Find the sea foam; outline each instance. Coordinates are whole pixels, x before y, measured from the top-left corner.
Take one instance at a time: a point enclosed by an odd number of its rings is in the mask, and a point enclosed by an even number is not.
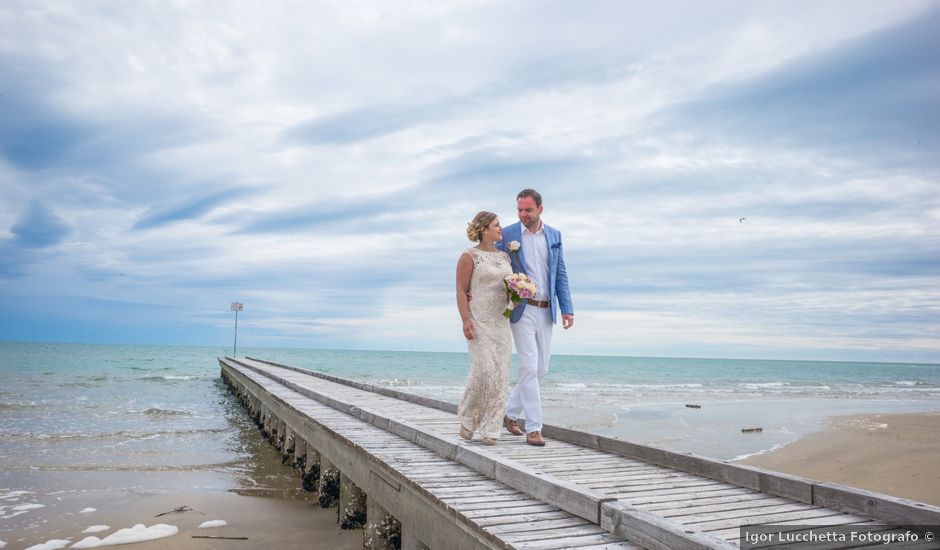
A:
[[[25,550],[56,550],[61,549],[66,547],[70,544],[71,540],[59,539],[52,539],[44,543],[31,546]]]
[[[199,528],[208,528],[223,527],[228,525],[225,520],[209,520],[199,525]]]
[[[86,548],[93,548],[104,546],[127,544],[158,539],[171,536],[178,533],[178,527],[165,524],[158,524],[148,527],[143,524],[137,524],[130,528],[126,528],[119,530],[103,539],[92,536],[83,539],[70,547],[75,549]]]

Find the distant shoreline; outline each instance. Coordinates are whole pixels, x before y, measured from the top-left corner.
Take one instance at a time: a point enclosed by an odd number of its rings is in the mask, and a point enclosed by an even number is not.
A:
[[[940,408],[936,412],[891,414],[866,414],[836,417],[831,419],[827,428],[807,435],[778,449],[746,458],[741,463],[806,477],[819,481],[834,482],[934,505],[940,504]]]

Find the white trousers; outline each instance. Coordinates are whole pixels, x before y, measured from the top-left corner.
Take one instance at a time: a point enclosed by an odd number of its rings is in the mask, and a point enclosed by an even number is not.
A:
[[[518,366],[517,382],[508,401],[506,414],[510,419],[525,418],[525,429],[527,433],[542,430],[542,411],[540,399],[540,383],[549,370],[552,330],[553,326],[550,309],[526,306],[520,319],[511,325]]]

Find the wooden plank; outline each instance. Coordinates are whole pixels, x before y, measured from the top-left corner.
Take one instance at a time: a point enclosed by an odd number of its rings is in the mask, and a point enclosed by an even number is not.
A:
[[[732,485],[701,477],[691,478],[672,478],[613,481],[607,481],[595,483],[583,483],[583,485],[606,493],[617,492],[656,491],[661,489],[701,487],[728,487]]]
[[[844,519],[845,514],[837,511],[823,508],[813,510],[754,515],[717,520],[690,523],[684,522],[682,524],[693,526],[699,530],[707,532],[739,527],[743,525],[774,524],[781,524],[787,522],[799,525],[809,525],[808,521],[822,519],[828,522],[829,518],[837,520]],[[827,526],[830,523],[822,523]]]
[[[584,525],[595,525],[581,518],[573,517],[569,516],[564,518],[556,519],[546,519],[539,521],[532,521],[522,525],[507,525],[495,526],[488,529],[488,532],[498,535],[505,533],[514,533],[532,531],[547,530],[557,528]]]
[[[501,453],[508,457],[518,458],[526,456],[549,456],[553,459],[560,460],[567,460],[590,456],[615,456],[595,450],[581,447],[567,446],[560,448],[556,445],[539,448],[534,448],[531,446],[524,446],[514,447]],[[508,440],[514,440],[513,436],[507,435]],[[525,440],[519,437],[520,442]]]
[[[710,482],[706,481],[702,483],[712,483],[709,485],[693,485],[688,487],[680,486],[656,488],[657,487],[635,488],[622,488],[614,490],[609,490],[605,494],[629,501],[631,496],[639,494],[645,497],[654,498],[662,496],[678,496],[685,499],[689,491],[693,491],[697,494],[715,493],[719,491],[732,490],[737,490],[738,488],[719,482]]]
[[[577,548],[605,543],[609,543],[612,538],[607,532],[603,534],[589,535],[578,537],[571,537],[538,541],[531,541],[513,542],[512,546],[519,550],[551,550],[558,549]]]
[[[477,484],[465,485],[461,484],[460,486],[452,486],[435,488],[431,493],[435,496],[442,499],[456,496],[477,495],[492,495],[496,496],[506,494],[518,494],[519,492],[513,489],[508,488],[501,484],[496,484],[493,486],[485,486],[481,484]]]
[[[660,495],[654,496],[639,494],[627,494],[618,498],[623,501],[639,508],[643,508],[643,504],[652,504],[666,502],[686,502],[699,499],[720,497],[730,495],[761,494],[752,490],[744,488],[734,488],[732,489],[722,489],[718,491],[699,491],[687,493]]]
[[[732,494],[715,496],[707,498],[681,498],[663,502],[649,503],[641,505],[644,510],[659,513],[670,510],[680,510],[700,506],[705,506],[718,504],[733,503],[752,501],[763,499],[779,499],[785,502],[791,502],[792,500],[753,491],[745,490],[748,492],[741,492]]]
[[[533,541],[546,541],[554,539],[570,539],[586,537],[594,537],[598,535],[605,535],[609,538],[611,535],[593,523],[585,523],[587,524],[552,528],[551,529],[516,531],[508,531],[502,534],[501,538],[514,544]]]
[[[599,480],[605,478],[617,476],[629,477],[632,476],[647,476],[663,474],[690,476],[694,475],[683,472],[654,466],[644,467],[637,467],[633,466],[625,467],[616,464],[608,467],[601,466],[573,469],[565,476],[571,479],[582,479]],[[559,474],[565,472],[565,469],[546,468],[546,472]]]
[[[678,521],[684,521],[680,518],[686,516],[704,514],[715,512],[749,509],[763,509],[769,507],[786,505],[808,507],[813,506],[788,499],[766,495],[761,498],[756,498],[749,500],[728,502],[719,504],[703,505],[690,505],[679,507],[674,506],[667,509],[659,509],[654,512],[668,518],[674,518]],[[654,511],[646,507],[642,508],[647,511]]]
[[[873,520],[853,514],[841,513],[838,515],[808,519],[801,519],[789,521],[784,521],[778,522],[782,525],[786,525],[790,524],[797,525],[835,525],[864,524],[871,523]]]
[[[491,527],[506,525],[526,525],[531,522],[542,521],[549,519],[557,519],[573,517],[566,512],[556,509],[540,512],[486,517],[480,517],[474,518],[474,522],[488,530]]]
[[[473,505],[481,503],[486,504],[504,503],[507,502],[518,502],[522,500],[530,500],[529,497],[521,493],[517,493],[499,495],[487,494],[475,494],[456,497],[449,497],[441,498],[442,501],[457,508],[464,509],[464,505]],[[582,519],[581,521],[587,521]]]
[[[506,508],[496,511],[490,509],[486,509],[467,511],[461,511],[461,514],[469,518],[499,517],[503,516],[521,514],[529,514],[539,512],[546,512],[557,511],[558,509],[552,506],[545,504],[530,504],[518,506],[513,508]]]
[[[529,455],[514,457],[506,457],[513,458],[520,462],[535,466],[550,466],[557,469],[596,465],[615,466],[622,464],[623,459],[605,454],[592,454],[586,453],[579,456],[557,456],[550,454],[539,454],[538,451]]]
[[[816,483],[813,487],[813,504],[863,515],[891,523],[911,525],[940,525],[940,507],[899,498],[833,483]]]
[[[687,528],[680,524],[630,506],[618,501],[601,504],[602,527],[617,536],[631,541],[652,550],[693,550],[716,549],[729,550],[737,547],[736,546],[716,537]]]
[[[582,479],[580,482],[596,484],[603,483],[613,485],[619,483],[629,484],[650,483],[654,483],[660,481],[708,481],[716,484],[716,481],[703,477],[676,471],[668,472],[650,472],[637,474],[631,473],[611,474],[599,475],[591,479]]]
[[[466,513],[472,511],[483,510],[501,514],[505,510],[514,510],[524,506],[537,505],[542,505],[542,503],[537,502],[530,498],[525,496],[520,496],[509,500],[503,501],[493,500],[489,501],[463,502],[446,502],[450,505],[462,513]]]
[[[603,543],[599,545],[594,545],[579,547],[582,550],[644,550],[643,548],[626,541],[621,542]]]

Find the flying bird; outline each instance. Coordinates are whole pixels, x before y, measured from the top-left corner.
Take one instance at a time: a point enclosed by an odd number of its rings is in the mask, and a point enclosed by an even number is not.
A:
[[[744,222],[742,221],[746,220],[746,217],[742,217],[740,218],[739,219],[739,223]]]

